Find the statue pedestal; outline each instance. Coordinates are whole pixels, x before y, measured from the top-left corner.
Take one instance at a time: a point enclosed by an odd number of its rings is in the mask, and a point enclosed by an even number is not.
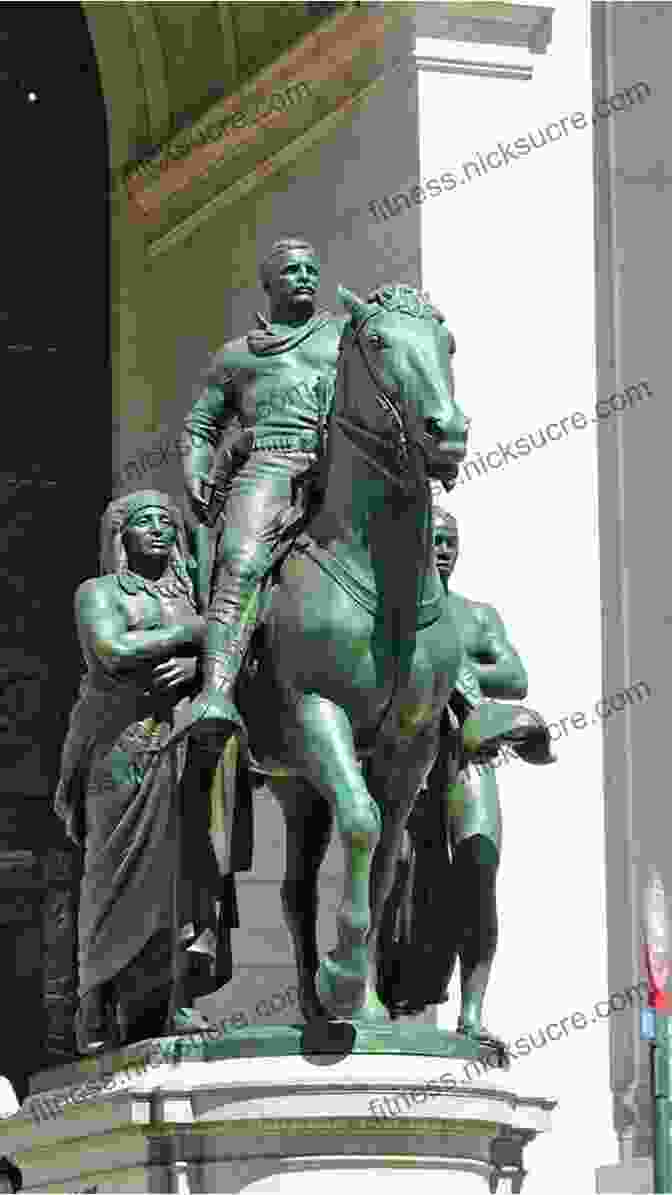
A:
[[[328,1191],[349,1180],[371,1193],[413,1189],[469,1191],[520,1191],[524,1171],[523,1148],[550,1127],[551,1100],[515,1096],[507,1085],[507,1072],[487,1067],[484,1051],[433,1027],[413,1026],[350,1030],[350,1053],[314,1053],[316,1040],[306,1041],[301,1026],[267,1026],[262,1030],[231,1032],[209,1040],[159,1039],[35,1076],[20,1114],[0,1123],[0,1154],[6,1154],[22,1169],[25,1192],[176,1192],[182,1195],[210,1192],[314,1193],[316,1181]]]

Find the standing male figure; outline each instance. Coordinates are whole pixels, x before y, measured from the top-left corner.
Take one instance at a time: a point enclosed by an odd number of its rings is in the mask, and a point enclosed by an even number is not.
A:
[[[482,1025],[482,1010],[497,945],[498,931],[496,883],[501,851],[501,816],[494,757],[502,743],[496,738],[475,754],[466,750],[464,729],[477,709],[484,727],[507,714],[511,730],[504,737],[523,760],[538,764],[551,762],[549,731],[538,714],[520,707],[498,703],[524,700],[527,692],[527,673],[520,656],[510,642],[505,625],[494,606],[465,598],[448,587],[459,549],[456,519],[434,505],[434,539],[437,565],[446,593],[447,601],[462,640],[465,659],[443,723],[441,752],[408,821],[410,856],[400,860],[397,889],[386,913],[388,965],[381,959],[383,985],[393,987],[399,1012],[416,1013],[431,1003],[444,1001],[457,956],[460,962],[461,1006],[457,1031],[467,1037],[503,1049],[503,1044]],[[401,915],[406,944],[400,950],[396,928]],[[451,853],[451,868],[446,869],[446,849]]]
[[[79,1052],[94,1053],[123,1040],[128,1041],[186,1027],[200,1028],[204,1022],[193,1005],[196,998],[222,985],[217,970],[217,901],[221,895],[221,880],[207,832],[200,780],[188,795],[190,817],[182,819],[181,784],[187,761],[187,744],[181,741],[164,751],[174,730],[188,715],[205,623],[198,613],[189,568],[190,557],[182,515],[169,494],[139,490],[109,503],[101,523],[100,576],[82,582],[75,597],[77,628],[86,669],[63,749],[55,807],[73,841],[85,849],[79,917],[79,1006],[76,1025]],[[144,985],[148,990],[139,1001],[136,990]],[[203,825],[200,837],[191,828]]]
[[[295,238],[276,241],[260,268],[260,277],[270,305],[270,321],[257,314],[257,326],[245,337],[228,343],[211,358],[203,388],[186,419],[182,445],[186,490],[198,521],[209,523],[214,472],[220,489],[224,480],[226,497],[211,586],[203,664],[204,689],[192,705],[192,733],[219,746],[234,731],[244,731],[243,721],[233,701],[233,687],[255,626],[259,588],[284,534],[297,518],[296,485],[316,464],[320,453],[321,427],[326,415],[315,387],[320,377],[334,378],[340,337],[346,320],[316,309],[316,294],[320,279],[320,264],[315,250],[305,241]],[[236,467],[233,453],[224,447],[224,436],[237,423],[246,429],[247,459]]]
[[[496,880],[501,852],[501,813],[495,769],[491,763],[466,764],[455,777],[442,770],[440,756],[435,775],[429,775],[428,789],[435,788],[445,803],[452,857],[451,888],[459,905],[459,927],[455,943],[460,963],[461,1005],[457,1031],[487,1043],[500,1044],[482,1025],[482,1009],[497,945],[498,923],[496,900]],[[435,543],[437,564],[455,622],[460,631],[468,664],[482,695],[487,698],[518,701],[526,698],[528,682],[526,669],[516,649],[510,643],[505,625],[494,606],[466,598],[447,587],[458,557],[459,544],[456,519],[435,507]],[[461,693],[459,684],[450,704],[462,727],[469,715],[473,694]]]

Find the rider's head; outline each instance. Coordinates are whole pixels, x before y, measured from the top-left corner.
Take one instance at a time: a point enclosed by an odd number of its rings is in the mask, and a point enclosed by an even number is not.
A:
[[[297,238],[286,238],[276,242],[260,265],[260,277],[263,288],[269,298],[271,321],[285,323],[301,322],[311,317],[315,309],[316,295],[320,280],[320,262],[315,250],[307,241]]]
[[[453,515],[435,506],[433,511],[434,527],[434,543],[436,564],[445,587],[446,587],[454,568],[458,557],[459,545],[457,522]]]

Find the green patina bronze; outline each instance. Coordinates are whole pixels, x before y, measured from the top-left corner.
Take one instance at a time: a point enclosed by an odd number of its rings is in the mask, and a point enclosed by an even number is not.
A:
[[[211,1061],[225,1058],[310,1055],[305,1027],[300,1025],[269,1025],[243,1030],[233,1030],[221,1035],[213,1034],[167,1038],[155,1048],[152,1058],[168,1062],[190,1061]],[[419,1056],[461,1060],[477,1059],[481,1062],[491,1059],[490,1065],[497,1067],[501,1063],[500,1052],[474,1040],[427,1025],[371,1025],[355,1023],[352,1041],[344,1053]],[[335,1040],[333,1053],[339,1053],[338,1044]],[[325,1042],[321,1041],[320,1053],[324,1053]]]
[[[226,500],[224,528],[209,611],[205,693],[195,704],[191,731],[219,748],[233,730],[246,733],[252,760],[266,773],[287,822],[287,872],[281,895],[298,965],[300,1006],[308,1022],[325,1015],[385,1017],[375,989],[376,941],[407,813],[437,754],[441,714],[457,679],[462,653],[433,558],[430,477],[442,479],[451,489],[466,448],[467,422],[455,401],[452,368],[454,340],[442,317],[423,294],[401,285],[379,289],[365,302],[341,287],[339,292],[350,319],[339,327],[339,355],[328,368],[316,355],[311,365],[316,377],[312,456],[319,455],[318,414],[329,411],[326,455],[320,459],[319,511],[282,565],[276,586],[263,596],[254,672],[245,669],[234,695],[234,682],[254,623],[244,617],[276,552],[284,547],[281,536],[261,535],[271,510],[282,529],[292,528],[288,499],[292,482],[307,463],[289,464],[295,417],[266,402],[264,422],[251,426],[247,461],[234,477]],[[259,400],[265,376],[275,391],[282,372],[287,393],[300,394],[307,364],[296,359],[311,343],[311,304],[291,329],[268,327],[276,352],[253,368],[249,355],[235,360],[227,349],[229,399],[244,423],[247,384]],[[334,822],[345,849],[345,873],[336,947],[319,966],[316,937],[317,878]],[[186,424],[195,449],[186,456],[186,481],[195,512],[208,517],[208,481],[216,470],[222,440],[204,413],[214,400],[207,394]],[[264,272],[277,312],[282,300],[312,279],[310,253],[288,254],[293,275]]]
[[[261,270],[273,317],[214,357],[202,392],[185,422],[185,482],[201,551],[210,525],[218,528],[218,545],[210,584],[206,559],[188,562],[182,525],[164,495],[142,495],[114,515],[119,559],[99,580],[81,587],[77,608],[82,646],[96,682],[96,710],[114,719],[122,690],[128,706],[113,738],[100,745],[106,776],[87,773],[96,729],[77,725],[65,755],[59,810],[75,826],[82,778],[95,796],[102,785],[141,806],[155,775],[163,777],[167,804],[152,796],[157,815],[171,804],[183,768],[185,738],[200,744],[209,786],[224,746],[238,736],[245,768],[265,776],[286,817],[287,847],[282,902],[296,957],[300,1007],[309,1029],[322,1027],[342,1044],[369,1023],[379,1026],[365,1048],[387,1051],[397,1038],[386,1022],[397,1010],[380,977],[381,930],[409,815],[430,774],[452,824],[452,849],[457,856],[464,842],[485,844],[493,889],[499,850],[499,809],[493,771],[483,768],[475,798],[471,763],[487,760],[504,738],[529,758],[544,751],[530,742],[530,721],[520,707],[483,699],[523,696],[525,674],[495,611],[444,591],[435,557],[431,480],[451,491],[466,449],[468,423],[455,400],[452,366],[454,338],[428,296],[402,284],[380,287],[364,300],[339,287],[347,318],[314,311],[320,263],[305,241],[276,244]],[[195,951],[213,929],[179,912],[164,878],[177,872],[167,855],[152,912],[156,931],[173,919],[173,985],[167,1031],[199,1025],[178,963],[184,930]],[[86,1048],[110,1043],[108,982],[133,956],[132,942],[120,952],[113,932],[104,967],[91,952],[90,975],[82,983],[81,1037]],[[317,880],[334,825],[344,847],[344,882],[335,947],[320,962],[317,945]],[[502,1045],[482,1029],[480,1013],[491,957],[466,964],[463,951],[462,1056]],[[123,901],[111,882],[82,906],[94,929],[99,905],[118,915]],[[451,731],[457,749],[442,753],[443,730],[450,701],[461,709]],[[198,674],[193,655],[203,644],[202,689],[187,708]],[[133,838],[127,849],[139,854],[138,882],[152,861]],[[468,901],[485,899],[472,869]],[[113,813],[101,806],[103,837]],[[208,616],[203,626],[192,578]],[[340,1018],[358,1026],[336,1031],[332,1023]]]
[[[182,515],[171,496],[147,489],[110,502],[101,522],[100,576],[81,583],[75,598],[77,629],[86,668],[63,750],[55,806],[73,840],[85,850],[78,925],[80,1003],[76,1023],[78,1049],[84,1053],[100,1051],[120,1041],[132,1041],[175,1028],[181,1006],[192,1007],[195,997],[220,986],[226,977],[217,961],[217,900],[221,898],[221,878],[208,840],[207,821],[199,838],[195,831],[207,793],[189,792],[190,835],[183,835],[180,802],[188,754],[186,741],[161,750],[190,708],[205,625],[197,610],[190,567],[192,562]],[[186,842],[196,840],[189,861]]]
[[[457,1032],[466,1038],[504,1051],[504,1043],[482,1025],[482,1010],[496,948],[498,928],[495,885],[501,852],[501,813],[495,769],[491,761],[501,743],[508,740],[523,759],[540,764],[552,762],[549,732],[542,718],[532,710],[506,703],[527,697],[527,672],[494,606],[470,600],[448,587],[458,554],[457,523],[453,516],[435,507],[434,539],[437,561],[447,600],[465,652],[462,667],[443,722],[441,751],[408,823],[409,838],[399,860],[397,881],[386,912],[379,964],[379,987],[397,1013],[417,1013],[429,1004],[444,1000],[457,957],[460,962],[461,1004]],[[439,910],[444,903],[452,911],[447,926]],[[471,726],[471,735],[464,734],[465,726]]]

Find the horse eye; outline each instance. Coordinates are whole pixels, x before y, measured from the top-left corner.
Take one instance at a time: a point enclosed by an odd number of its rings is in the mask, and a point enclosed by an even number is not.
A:
[[[369,344],[375,349],[379,350],[387,347],[386,343],[384,339],[381,335],[377,334],[373,334],[367,338]]]

